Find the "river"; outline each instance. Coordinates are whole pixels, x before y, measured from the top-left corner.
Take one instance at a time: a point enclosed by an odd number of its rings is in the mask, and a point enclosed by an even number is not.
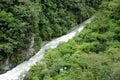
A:
[[[53,41],[50,41],[46,44],[32,57],[28,60],[23,62],[15,67],[9,71],[8,71],[5,73],[0,75],[0,80],[23,80],[27,72],[29,71],[30,67],[34,65],[41,60],[44,56],[45,51],[48,49],[52,49],[57,47],[60,42],[67,42],[68,40],[73,38],[76,34],[82,30],[83,30],[83,29],[85,25],[83,24],[90,23],[93,18],[93,17],[89,19],[84,22],[75,29],[67,34],[52,40]]]

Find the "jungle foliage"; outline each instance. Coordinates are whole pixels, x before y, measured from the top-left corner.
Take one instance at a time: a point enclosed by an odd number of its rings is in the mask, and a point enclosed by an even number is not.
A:
[[[9,59],[14,58],[16,58],[21,52],[21,50],[24,50],[29,48],[31,41],[31,40],[33,36],[35,41],[34,46],[35,50],[38,51],[42,42],[43,41],[47,40],[51,40],[51,39],[59,36],[66,33],[68,30],[92,16],[98,8],[98,7],[101,2],[101,0],[0,0],[0,61],[4,61],[5,59],[9,57]]]
[[[72,39],[65,43],[64,42],[60,44],[57,48],[47,51],[43,60],[41,61],[36,65],[31,68],[26,77],[26,80],[120,80],[120,18],[119,14],[120,12],[120,8],[119,0],[108,0],[110,1],[105,0],[100,6],[98,11],[95,16],[96,16],[92,21],[90,24],[87,24],[84,30]]]

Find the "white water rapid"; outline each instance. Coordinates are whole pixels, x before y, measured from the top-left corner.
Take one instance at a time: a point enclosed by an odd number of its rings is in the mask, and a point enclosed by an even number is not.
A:
[[[34,65],[42,59],[44,55],[45,51],[45,50],[50,49],[56,48],[59,43],[62,42],[66,42],[70,39],[72,39],[75,35],[75,34],[79,32],[83,29],[85,25],[80,25],[79,27],[67,34],[53,40],[49,42],[41,48],[39,52],[38,52],[32,57],[27,61],[25,61],[15,67],[9,71],[8,71],[5,73],[0,75],[0,80],[23,80],[24,78],[24,77],[28,71],[29,71],[30,67]],[[92,18],[94,17],[91,18],[84,22],[86,25],[86,23],[90,23]]]

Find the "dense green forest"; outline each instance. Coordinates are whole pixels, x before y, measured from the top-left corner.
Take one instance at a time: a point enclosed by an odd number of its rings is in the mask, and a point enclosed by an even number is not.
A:
[[[25,50],[29,48],[32,38],[33,36],[35,42],[33,48],[34,46],[35,51],[38,51],[40,48],[40,46],[43,41],[50,40],[53,38],[60,36],[64,34],[73,27],[82,22],[90,17],[98,10],[98,6],[101,4],[102,0],[0,0],[0,62],[4,61],[8,58],[11,63],[15,64],[19,61],[23,60],[24,58],[19,54],[21,54],[21,50]]]
[[[94,18],[90,24],[87,24],[83,31],[74,37],[75,38],[70,40],[66,43],[61,43],[57,48],[50,50],[47,51],[45,55],[44,59],[31,68],[26,77],[26,80],[120,80],[120,1],[118,0],[106,0],[102,2],[103,3],[99,6],[99,10],[95,15],[96,17]],[[78,1],[80,0],[75,0]],[[90,0],[93,1],[95,0]]]

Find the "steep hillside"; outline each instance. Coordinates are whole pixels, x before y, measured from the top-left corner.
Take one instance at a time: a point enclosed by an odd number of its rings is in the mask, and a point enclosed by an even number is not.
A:
[[[119,17],[120,11],[120,7],[119,0],[111,0],[109,1],[104,1],[100,7],[99,11],[96,13],[96,17],[95,18],[91,23],[86,25],[85,29],[75,37],[68,42],[66,43],[61,43],[57,48],[52,50],[48,50],[46,53],[45,58],[36,65],[31,68],[26,77],[25,80],[120,80],[120,15]]]
[[[77,0],[0,0],[0,67],[5,67],[1,65],[7,65],[11,66],[8,64],[14,65],[18,64],[17,63],[25,60],[28,54],[28,58],[40,49],[40,44],[41,46],[42,41],[49,40],[56,37],[60,36],[64,34],[70,29],[76,25],[79,24],[93,15],[98,8],[98,7],[101,2],[101,0]],[[34,42],[33,46],[31,47],[36,50],[32,53],[28,53],[28,51],[30,47],[32,42]]]

